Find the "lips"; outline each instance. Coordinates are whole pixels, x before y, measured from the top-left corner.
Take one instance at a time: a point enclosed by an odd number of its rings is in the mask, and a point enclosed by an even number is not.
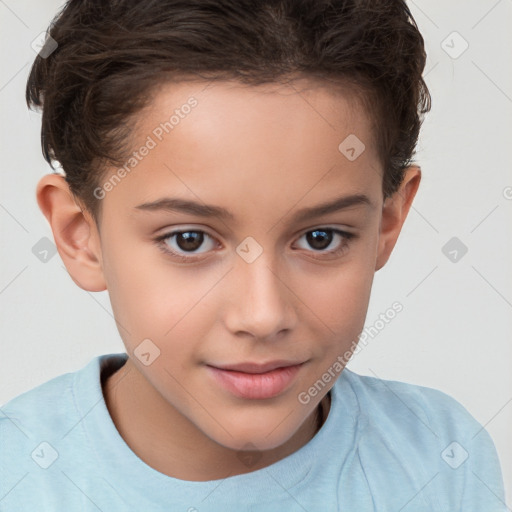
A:
[[[207,368],[214,381],[226,391],[237,397],[246,399],[257,400],[272,398],[284,392],[291,384],[304,364],[303,362],[281,361],[274,361],[263,364],[246,362],[238,364],[213,366],[208,364]]]
[[[302,363],[301,361],[293,362],[294,361],[276,360],[278,361],[269,362],[264,364],[248,362],[238,364],[230,365],[210,365],[222,370],[234,371],[253,374],[260,374],[268,372],[280,368],[294,366],[298,365]]]

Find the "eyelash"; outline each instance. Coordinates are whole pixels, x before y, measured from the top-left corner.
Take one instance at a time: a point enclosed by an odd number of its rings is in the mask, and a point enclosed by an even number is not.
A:
[[[197,233],[201,233],[212,239],[215,239],[204,231],[197,229],[188,229],[184,230],[179,230],[166,233],[155,238],[154,240],[158,247],[166,254],[171,256],[181,262],[189,263],[201,260],[204,257],[190,256],[185,256],[169,248],[169,246],[164,242],[176,235],[190,232]],[[342,240],[340,247],[334,250],[328,251],[314,251],[331,256],[335,256],[345,251],[350,241],[358,237],[353,233],[348,232],[335,228],[318,227],[320,228],[311,229],[303,233],[299,238],[299,239],[308,234],[317,231],[333,232],[341,236]],[[315,259],[323,259],[323,257],[312,256]]]

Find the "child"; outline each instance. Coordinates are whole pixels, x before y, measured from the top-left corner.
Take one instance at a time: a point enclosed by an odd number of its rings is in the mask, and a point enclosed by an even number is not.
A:
[[[419,186],[421,171],[412,161],[423,115],[430,110],[430,96],[422,77],[426,57],[422,38],[404,0],[241,0],[70,1],[51,25],[49,36],[34,64],[27,85],[27,104],[42,109],[42,145],[46,160],[60,163],[65,174],[44,175],[37,187],[37,202],[51,225],[58,251],[73,281],[86,291],[107,290],[126,353],[101,355],[79,371],[60,376],[5,403],[0,418],[0,510],[205,511],[506,511],[502,478],[496,451],[489,435],[457,401],[434,389],[358,375],[346,368],[364,325],[374,273],[387,263]]]

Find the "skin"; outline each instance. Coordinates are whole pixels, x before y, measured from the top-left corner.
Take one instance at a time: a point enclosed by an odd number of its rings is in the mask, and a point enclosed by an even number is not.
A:
[[[163,86],[147,109],[138,114],[133,148],[139,148],[156,127],[193,95],[199,103],[103,199],[99,230],[88,211],[73,197],[63,177],[52,173],[41,178],[37,188],[37,202],[50,224],[60,256],[75,284],[88,291],[108,290],[116,323],[130,359],[106,381],[103,390],[108,410],[121,436],[136,455],[152,468],[178,479],[201,481],[219,479],[265,467],[298,450],[317,433],[316,415],[321,399],[328,408],[327,393],[335,383],[334,379],[306,405],[298,402],[298,394],[308,390],[337,359],[349,349],[364,327],[374,273],[388,261],[419,185],[422,171],[416,166],[409,167],[399,191],[384,201],[382,194],[382,169],[366,112],[346,94],[318,83],[297,80],[293,85],[246,86],[231,81],[202,84],[191,82]],[[275,398],[260,400],[237,398],[213,380],[205,364],[252,362],[264,363],[278,359],[305,362],[289,387]],[[205,218],[180,212],[139,210],[134,207],[166,196],[183,198],[224,207],[233,213],[234,219]],[[297,210],[350,194],[366,194],[373,206],[361,204],[298,223],[291,220]],[[163,252],[153,239],[174,230],[206,232],[203,242],[188,250],[175,236],[161,243],[185,256],[196,255],[196,262],[182,262]],[[305,234],[321,228],[339,228],[355,235],[350,241],[332,232],[331,244],[312,246]],[[352,162],[337,147],[350,134],[355,134],[367,148]],[[150,339],[161,354],[147,367],[133,353],[143,339]],[[236,248],[250,235],[264,251],[250,264],[236,252]],[[257,461],[248,465],[240,455],[249,449],[258,451]],[[117,170],[112,167],[105,181]]]

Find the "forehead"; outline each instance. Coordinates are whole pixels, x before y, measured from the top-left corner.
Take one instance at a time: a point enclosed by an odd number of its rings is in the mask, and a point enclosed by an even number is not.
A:
[[[183,82],[162,84],[156,91],[148,107],[139,115],[135,133],[140,137],[151,131],[159,138],[170,133],[163,125],[171,119],[170,131],[180,133],[190,141],[208,135],[202,139],[204,148],[213,135],[218,134],[217,141],[226,135],[240,134],[236,137],[238,144],[244,133],[258,132],[256,143],[265,141],[265,132],[268,139],[274,140],[275,132],[282,128],[294,130],[288,134],[295,137],[291,143],[307,138],[310,144],[315,143],[321,146],[329,143],[331,134],[337,139],[350,133],[357,134],[371,152],[376,148],[373,130],[374,124],[364,102],[364,96],[353,86],[338,84],[317,79],[298,79],[284,84],[272,83],[257,85],[247,85],[234,80],[203,82]],[[190,109],[186,106],[193,98],[197,105]],[[171,120],[173,112],[180,115],[178,119]],[[180,122],[189,117],[188,122]]]
[[[316,204],[341,194],[379,194],[382,176],[370,121],[357,98],[340,90],[318,82],[298,80],[292,83],[251,86],[232,81],[167,83],[159,88],[150,104],[137,117],[134,132],[134,148],[138,156],[127,159],[126,176],[108,195],[109,201],[121,202],[132,210],[140,203],[154,201],[165,196],[182,197],[217,204],[240,204],[245,200],[244,212],[250,217],[252,205],[268,209],[270,205]],[[106,175],[106,181],[116,169]]]

